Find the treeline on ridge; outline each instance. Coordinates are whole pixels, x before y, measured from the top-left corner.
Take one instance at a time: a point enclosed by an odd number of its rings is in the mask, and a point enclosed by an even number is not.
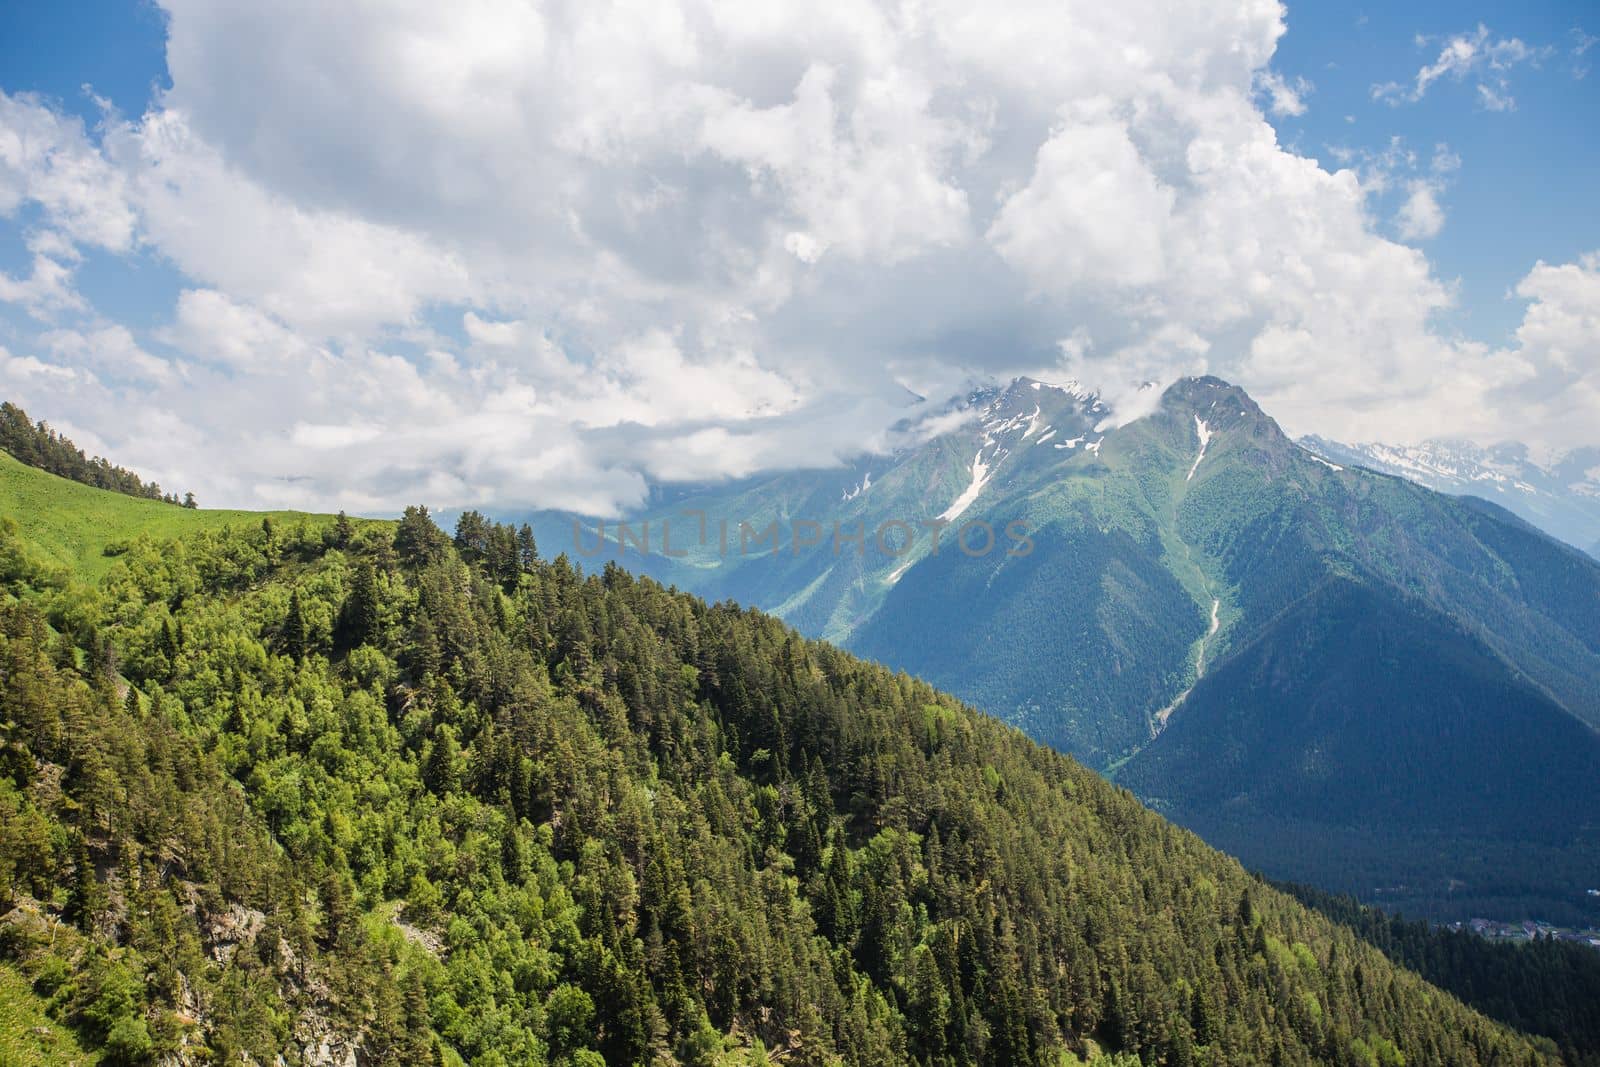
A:
[[[22,463],[77,482],[131,496],[153,499],[192,508],[198,506],[193,493],[185,493],[181,499],[175,493],[164,493],[156,481],[145,482],[134,472],[116,465],[101,457],[90,458],[69,439],[52,429],[43,421],[33,423],[23,409],[10,402],[0,403],[0,447]]]

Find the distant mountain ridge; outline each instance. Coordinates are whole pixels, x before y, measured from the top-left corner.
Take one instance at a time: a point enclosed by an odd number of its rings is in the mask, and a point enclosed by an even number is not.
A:
[[[1503,506],[1553,536],[1600,556],[1600,446],[1579,448],[1540,462],[1534,458],[1526,445],[1508,441],[1486,447],[1467,441],[1434,439],[1412,447],[1374,443],[1346,444],[1309,434],[1299,442],[1315,454],[1336,463],[1359,466],[1408,479],[1441,492],[1482,497]]]
[[[586,541],[591,563],[607,557],[713,599],[730,598],[772,610],[800,629],[930,680],[1114,776],[1165,811],[1272,873],[1367,896],[1404,883],[1407,907],[1594,910],[1581,886],[1600,853],[1600,565],[1490,503],[1441,493],[1319,456],[1289,438],[1241,388],[1203,377],[1167,388],[1152,414],[1122,424],[1094,393],[1024,379],[966,397],[967,419],[953,429],[845,470],[794,472],[698,492],[629,518],[634,534],[698,514],[713,532],[675,558]],[[1559,759],[1496,760],[1546,738],[1563,738]],[[572,539],[571,516],[540,516],[542,545]],[[1364,629],[1353,643],[1328,621],[1371,618],[1415,623]],[[1500,692],[1518,714],[1499,716],[1476,701],[1482,689]],[[744,552],[740,533],[772,530],[778,537]],[[1394,787],[1361,786],[1380,767],[1393,767]],[[832,543],[833,532],[860,530],[863,543]],[[1422,678],[1395,673],[1405,663],[1431,665]],[[1493,788],[1484,794],[1474,776],[1493,772]],[[1543,821],[1537,843],[1520,820]],[[1231,767],[1231,792],[1212,772]],[[945,522],[938,549],[928,531]],[[1026,529],[1026,548],[1007,533]]]

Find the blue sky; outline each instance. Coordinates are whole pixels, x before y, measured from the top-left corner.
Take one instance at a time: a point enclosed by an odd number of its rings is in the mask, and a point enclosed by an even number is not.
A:
[[[1315,84],[1303,116],[1276,119],[1283,141],[1333,166],[1332,147],[1379,149],[1394,135],[1425,155],[1438,142],[1448,143],[1463,163],[1442,196],[1450,220],[1426,248],[1443,276],[1461,279],[1461,330],[1497,343],[1521,320],[1521,306],[1505,296],[1536,259],[1565,263],[1600,244],[1600,215],[1594,191],[1600,183],[1600,77],[1584,73],[1600,59],[1600,49],[1574,56],[1581,34],[1600,36],[1600,10],[1590,3],[1442,3],[1375,5],[1359,9],[1342,4],[1290,4],[1287,29],[1274,65],[1286,74],[1305,77]],[[1498,38],[1517,38],[1551,54],[1505,72],[1517,105],[1513,112],[1491,113],[1476,100],[1476,77],[1437,83],[1417,102],[1393,106],[1372,100],[1371,86],[1407,78],[1437,58],[1443,40],[1481,25]]]
[[[150,0],[56,0],[40,4],[9,4],[0,9],[0,69],[7,91],[33,91],[56,97],[85,116],[94,117],[94,109],[81,92],[86,84],[128,113],[141,113],[150,101],[154,89],[168,85],[165,62],[165,16]]]
[[[49,3],[0,5],[0,90],[43,94],[90,125],[101,121],[102,109],[95,97],[107,100],[125,115],[142,115],[157,92],[169,85],[165,64],[166,16],[151,0],[53,0]],[[135,259],[90,253],[80,271],[79,286],[101,312],[119,320],[153,327],[169,313],[172,298],[182,278],[158,259]],[[0,219],[0,269],[14,273],[25,268],[29,257],[20,237],[31,215],[19,220]]]
[[[842,0],[821,19],[781,3],[750,22],[727,0],[664,0],[630,16],[583,4],[554,17],[520,0],[348,7],[310,1],[221,8],[195,0],[63,0],[0,10],[0,390],[112,454],[217,502],[382,509],[422,493],[443,506],[536,502],[598,510],[624,506],[652,480],[733,476],[878,448],[908,393],[939,398],[985,375],[1075,376],[1107,393],[1203,370],[1240,381],[1293,432],[1396,442],[1436,435],[1521,439],[1546,452],[1590,442],[1600,411],[1600,214],[1597,210],[1600,15],[1584,4],[1289,5],[1281,38],[1272,10],[1204,0],[1174,10],[1165,0],[1079,1],[972,22],[967,5],[931,0],[914,26],[881,0]],[[491,424],[500,443],[461,445]]]

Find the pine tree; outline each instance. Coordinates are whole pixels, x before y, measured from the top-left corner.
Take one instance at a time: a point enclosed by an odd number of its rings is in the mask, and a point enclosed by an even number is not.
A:
[[[461,784],[461,751],[453,728],[447,722],[437,727],[424,772],[426,782],[432,790],[441,795],[446,795],[459,791]]]
[[[341,510],[336,517],[333,529],[334,537],[334,546],[342,550],[348,548],[354,536],[354,526],[345,511]]]
[[[912,952],[912,970],[908,993],[907,1016],[913,1039],[913,1050],[926,1062],[937,1062],[945,1053],[947,1028],[949,1024],[951,1003],[933,954],[926,944],[919,944]]]
[[[398,1062],[423,1067],[434,1062],[435,1050],[432,1034],[432,1021],[426,987],[419,972],[414,969],[408,972],[402,983],[402,988],[405,1036],[400,1045]]]
[[[291,594],[288,612],[283,629],[284,652],[298,665],[304,662],[306,651],[307,634],[298,590],[293,590]]]
[[[441,561],[449,549],[449,541],[433,521],[426,506],[413,505],[406,508],[396,530],[394,541],[394,548],[404,563],[414,566],[421,566]]]
[[[458,520],[454,536],[454,544],[464,559],[470,562],[477,562],[483,558],[488,548],[488,538],[489,524],[483,515],[475,510],[469,510],[462,513]]]
[[[530,570],[538,560],[537,546],[531,526],[525,523],[518,529],[517,536],[518,554],[520,566],[525,570]]]
[[[330,869],[324,875],[322,886],[321,899],[323,912],[322,943],[325,947],[331,947],[342,942],[349,933],[355,918],[353,901],[346,880],[338,871]]]
[[[349,647],[357,647],[374,639],[378,634],[380,623],[380,612],[376,573],[370,562],[364,559],[357,566],[350,591],[345,600],[341,621],[345,645]]]
[[[175,665],[179,654],[179,643],[170,618],[164,618],[161,624],[159,641],[161,652],[170,665]]]
[[[72,837],[71,850],[72,878],[63,912],[64,919],[86,930],[91,929],[106,906],[107,896],[105,888],[98,880],[86,840],[80,832]]]

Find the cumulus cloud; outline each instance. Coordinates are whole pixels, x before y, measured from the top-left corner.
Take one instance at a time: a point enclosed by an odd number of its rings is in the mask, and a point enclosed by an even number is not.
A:
[[[1424,179],[1414,179],[1408,183],[1407,196],[1397,215],[1396,221],[1399,234],[1405,240],[1422,240],[1434,238],[1444,226],[1445,214],[1438,200],[1438,190],[1434,183]]]
[[[1040,148],[1029,184],[1006,199],[987,236],[992,246],[1039,289],[1071,290],[1087,285],[1126,287],[1158,282],[1166,274],[1164,241],[1175,199],[1174,191],[1160,182],[1132,141],[1126,125],[1115,121],[1093,121],[1059,128]]]
[[[214,148],[196,137],[183,111],[171,108],[149,114],[137,125],[120,124],[106,137],[106,154],[128,177],[127,197],[137,207],[146,237],[191,278],[260,305],[282,319],[316,334],[368,333],[385,324],[410,322],[427,302],[468,299],[472,292],[467,270],[450,252],[405,229],[344,213],[302,206],[276,194],[228,164]]]
[[[50,364],[31,356],[16,356],[0,344],[0,376],[15,387],[25,387],[29,379],[41,379],[61,381],[75,381],[81,376],[76,368]]]
[[[1278,2],[1018,4],[1003,20],[950,0],[908,6],[865,0],[816,6],[680,0],[645,5],[491,0],[250,6],[166,0],[170,86],[143,116],[106,115],[91,129],[32,96],[0,96],[0,213],[39,234],[29,277],[0,279],[0,297],[50,321],[11,340],[0,369],[16,397],[65,424],[98,429],[112,455],[209,502],[390,511],[414,499],[442,506],[622,508],[642,498],[649,480],[729,477],[890,447],[889,424],[932,409],[972,379],[1028,371],[1102,384],[1127,414],[1149,399],[1137,386],[1205,369],[1238,379],[1293,428],[1367,437],[1379,421],[1434,432],[1481,418],[1487,390],[1518,388],[1529,411],[1553,397],[1536,372],[1578,342],[1531,335],[1510,358],[1438,334],[1431,323],[1452,297],[1412,242],[1439,232],[1447,165],[1351,158],[1330,170],[1281,146],[1266,116],[1301,114],[1310,85],[1270,69],[1284,14]],[[182,278],[152,327],[103,321],[70,287],[79,247],[168,263]],[[1536,57],[1484,32],[1464,35],[1399,94],[1419,96],[1442,77],[1489,77]],[[1535,309],[1572,305],[1542,273],[1523,295]]]
[[[1533,429],[1533,420],[1540,420],[1539,434],[1560,441],[1593,443],[1596,412],[1600,412],[1600,250],[1582,255],[1576,262],[1561,264],[1538,263],[1516,287],[1516,296],[1530,302],[1516,336],[1516,346],[1506,357],[1515,366],[1515,376],[1509,387],[1518,417],[1529,421],[1519,428],[1526,437]]]
[[[1443,229],[1447,213],[1442,199],[1462,165],[1460,157],[1444,142],[1436,144],[1430,157],[1425,158],[1398,136],[1393,136],[1381,150],[1334,148],[1333,154],[1342,164],[1354,170],[1362,188],[1375,205],[1387,203],[1390,196],[1400,196],[1392,222],[1394,232],[1404,241],[1414,242],[1432,239]]]

